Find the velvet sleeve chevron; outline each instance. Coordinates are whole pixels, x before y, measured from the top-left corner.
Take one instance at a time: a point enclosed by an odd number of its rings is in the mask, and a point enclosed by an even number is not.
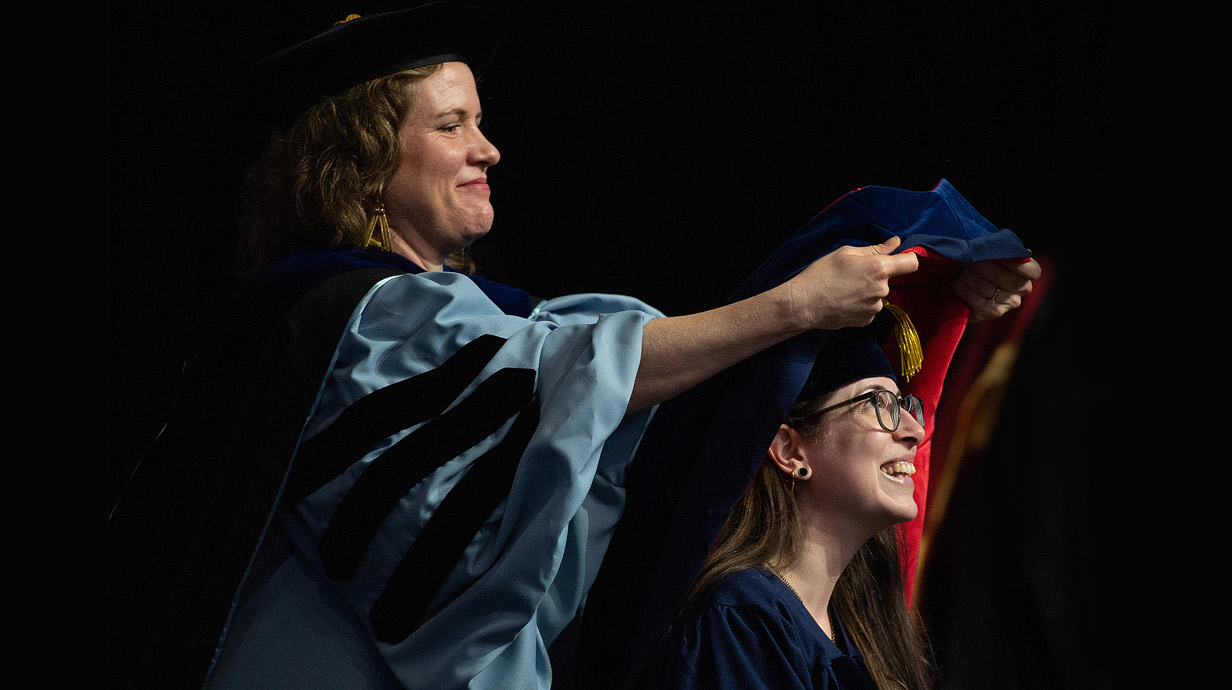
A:
[[[574,616],[592,581],[623,504],[623,471],[650,415],[624,416],[638,364],[642,325],[661,314],[634,299],[611,295],[578,295],[542,303],[527,319],[503,314],[465,277],[447,272],[387,278],[366,296],[347,325],[302,436],[277,513],[243,587],[213,674],[214,687],[227,687],[234,678],[260,685],[262,668],[279,668],[279,683],[305,687],[335,686],[349,670],[410,688],[549,687],[546,648]],[[362,640],[338,641],[340,629],[357,630]],[[302,679],[285,677],[289,665]]]

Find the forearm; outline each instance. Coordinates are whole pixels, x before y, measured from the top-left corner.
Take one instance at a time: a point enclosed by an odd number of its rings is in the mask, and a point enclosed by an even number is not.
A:
[[[783,290],[773,290],[745,300],[697,314],[652,320],[643,327],[641,361],[628,408],[629,412],[639,411],[677,395],[731,366],[777,343],[807,330],[793,315],[790,302]]]

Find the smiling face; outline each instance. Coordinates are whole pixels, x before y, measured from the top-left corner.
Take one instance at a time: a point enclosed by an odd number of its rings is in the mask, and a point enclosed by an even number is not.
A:
[[[462,63],[450,62],[414,86],[416,93],[414,104],[399,128],[402,161],[384,192],[384,201],[393,236],[393,249],[428,270],[440,270],[448,254],[468,246],[491,229],[494,213],[489,198],[487,169],[499,161],[500,154],[479,129],[482,113],[474,79],[469,67]]]
[[[878,423],[874,403],[866,401],[834,409],[821,417],[820,430],[810,435],[796,434],[796,453],[810,471],[808,479],[796,483],[796,495],[804,509],[822,515],[821,519],[834,526],[846,524],[871,535],[890,525],[914,519],[918,509],[913,497],[914,454],[924,435],[924,430],[912,415],[903,411],[897,431],[887,432]],[[898,389],[892,378],[877,377],[860,380],[837,389],[826,397],[825,405],[832,405],[876,389],[886,389],[897,393]]]

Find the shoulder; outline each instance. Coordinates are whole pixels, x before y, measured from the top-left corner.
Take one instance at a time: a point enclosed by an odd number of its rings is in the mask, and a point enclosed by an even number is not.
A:
[[[705,605],[710,606],[743,607],[772,607],[777,609],[792,595],[789,589],[771,572],[757,567],[734,572],[719,582],[705,598]]]
[[[741,630],[750,637],[777,638],[781,641],[795,640],[798,636],[797,625],[799,614],[795,609],[798,604],[790,590],[773,574],[761,569],[747,569],[731,574],[722,580],[685,615],[686,625],[698,632],[709,630],[711,639],[716,633],[725,637]]]
[[[751,687],[767,687],[793,689],[811,687],[808,681],[811,666],[810,649],[787,600],[779,592],[774,575],[756,568],[729,575],[686,613],[672,636],[672,640],[648,670],[649,688],[722,690]],[[792,592],[782,587],[789,598]]]

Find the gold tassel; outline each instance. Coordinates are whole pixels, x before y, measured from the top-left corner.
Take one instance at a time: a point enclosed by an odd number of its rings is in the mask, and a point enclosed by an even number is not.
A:
[[[921,369],[923,361],[923,353],[920,339],[918,333],[906,312],[883,298],[883,306],[894,316],[896,321],[894,331],[900,352],[902,374],[907,382]]]
[[[393,251],[388,222],[385,210],[382,204],[378,204],[368,225],[367,232],[366,246],[372,246],[389,251]]]

